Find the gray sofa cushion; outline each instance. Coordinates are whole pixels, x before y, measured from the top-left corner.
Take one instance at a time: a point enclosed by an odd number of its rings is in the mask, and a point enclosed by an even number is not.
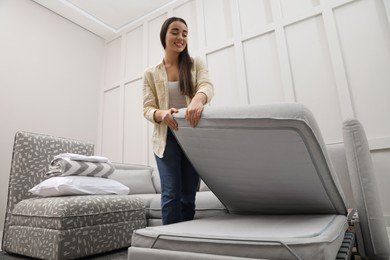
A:
[[[227,208],[230,213],[245,214],[347,214],[343,191],[329,159],[322,137],[316,122],[310,111],[303,105],[294,103],[288,104],[281,104],[253,105],[229,107],[205,107],[200,121],[196,128],[191,128],[185,118],[185,109],[174,115],[179,125],[179,131],[175,131],[175,135],[192,163],[205,183]]]
[[[155,249],[164,249],[178,251],[241,257],[273,259],[298,259],[287,249],[286,244],[301,259],[335,259],[348,226],[346,216],[338,215],[246,215],[225,214],[212,217],[204,218],[164,226],[152,227],[136,230],[133,234],[132,247],[138,247],[149,248],[151,252]]]
[[[202,192],[197,192],[196,197],[196,208],[195,219],[213,216],[223,214],[227,212],[225,207],[211,191],[206,191]],[[152,218],[151,225],[161,225],[161,194],[137,194],[131,195],[141,199],[145,205],[146,214],[146,218],[149,222]],[[157,222],[153,220],[158,220]]]
[[[300,104],[272,104],[232,107],[205,107],[202,118],[196,128],[190,127],[184,116],[184,109],[174,115],[180,127],[175,133],[180,144],[201,177],[209,188],[226,207],[229,213],[175,224],[136,230],[133,235],[132,247],[139,247],[168,250],[254,258],[279,259],[335,259],[343,240],[348,227],[344,197],[338,178],[333,169],[316,122],[308,109]]]
[[[130,189],[129,194],[155,194],[156,191],[152,182],[152,171],[149,169],[115,169],[113,173],[107,179],[112,179],[118,181],[126,186]]]
[[[21,201],[15,207],[12,213],[11,226],[26,226],[60,230],[61,229],[68,229],[105,224],[123,222],[130,220],[136,221],[137,220],[142,224],[145,220],[145,209],[144,205],[140,199],[126,195],[87,195],[83,196],[69,196],[45,198],[34,198]]]
[[[386,230],[380,199],[377,188],[376,180],[372,161],[367,138],[363,127],[359,121],[355,119],[349,119],[344,121],[343,126],[343,134],[345,145],[348,167],[352,184],[352,188],[359,216],[360,225],[364,242],[365,256],[371,259],[389,259],[390,255],[390,248],[388,236]]]
[[[210,191],[204,191],[200,192],[197,192],[196,199],[196,208],[195,219],[204,218],[222,214],[227,213],[227,209],[225,207],[215,195]]]

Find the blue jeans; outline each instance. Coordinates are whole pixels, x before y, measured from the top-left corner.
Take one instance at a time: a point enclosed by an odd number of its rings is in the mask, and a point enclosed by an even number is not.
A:
[[[156,160],[161,182],[161,197],[162,219],[163,225],[165,225],[193,219],[195,214],[195,198],[199,183],[199,177],[196,171],[179,145],[170,129],[168,128],[167,141],[164,153],[162,159],[155,155]]]

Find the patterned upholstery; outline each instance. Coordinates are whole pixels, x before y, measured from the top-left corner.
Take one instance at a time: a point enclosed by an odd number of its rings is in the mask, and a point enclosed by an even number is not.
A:
[[[49,165],[54,156],[61,153],[75,153],[93,156],[94,146],[80,141],[57,137],[24,132],[17,132],[15,138],[11,167],[6,215],[3,234],[2,247],[4,251],[45,259],[71,259],[130,246],[132,230],[146,226],[145,213],[145,206],[141,200],[129,195],[95,195],[37,198],[27,191],[44,180]]]
[[[40,198],[35,198],[24,200],[17,204],[13,210],[11,222],[11,226],[28,226],[61,230],[112,223],[123,222],[130,220],[142,220],[145,212],[138,210],[144,206],[140,199],[135,197],[130,201],[128,195],[85,195],[83,196],[71,196]]]

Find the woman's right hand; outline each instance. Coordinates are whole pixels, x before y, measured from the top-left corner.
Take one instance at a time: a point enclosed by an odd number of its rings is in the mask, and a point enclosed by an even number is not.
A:
[[[161,122],[165,124],[173,130],[177,130],[178,129],[178,125],[176,120],[173,118],[172,114],[178,112],[178,109],[174,108],[171,108],[167,110],[159,110],[155,113],[158,113],[157,118],[159,117],[161,118]]]

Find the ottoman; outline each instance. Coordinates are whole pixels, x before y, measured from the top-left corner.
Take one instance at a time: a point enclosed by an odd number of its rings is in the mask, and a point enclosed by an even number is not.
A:
[[[11,222],[8,231],[6,244],[7,252],[45,259],[72,259],[113,250],[130,246],[133,230],[146,227],[145,212],[145,206],[139,198],[128,195],[82,195],[80,196],[70,196],[43,198],[33,198],[20,201],[15,207],[12,212]]]

